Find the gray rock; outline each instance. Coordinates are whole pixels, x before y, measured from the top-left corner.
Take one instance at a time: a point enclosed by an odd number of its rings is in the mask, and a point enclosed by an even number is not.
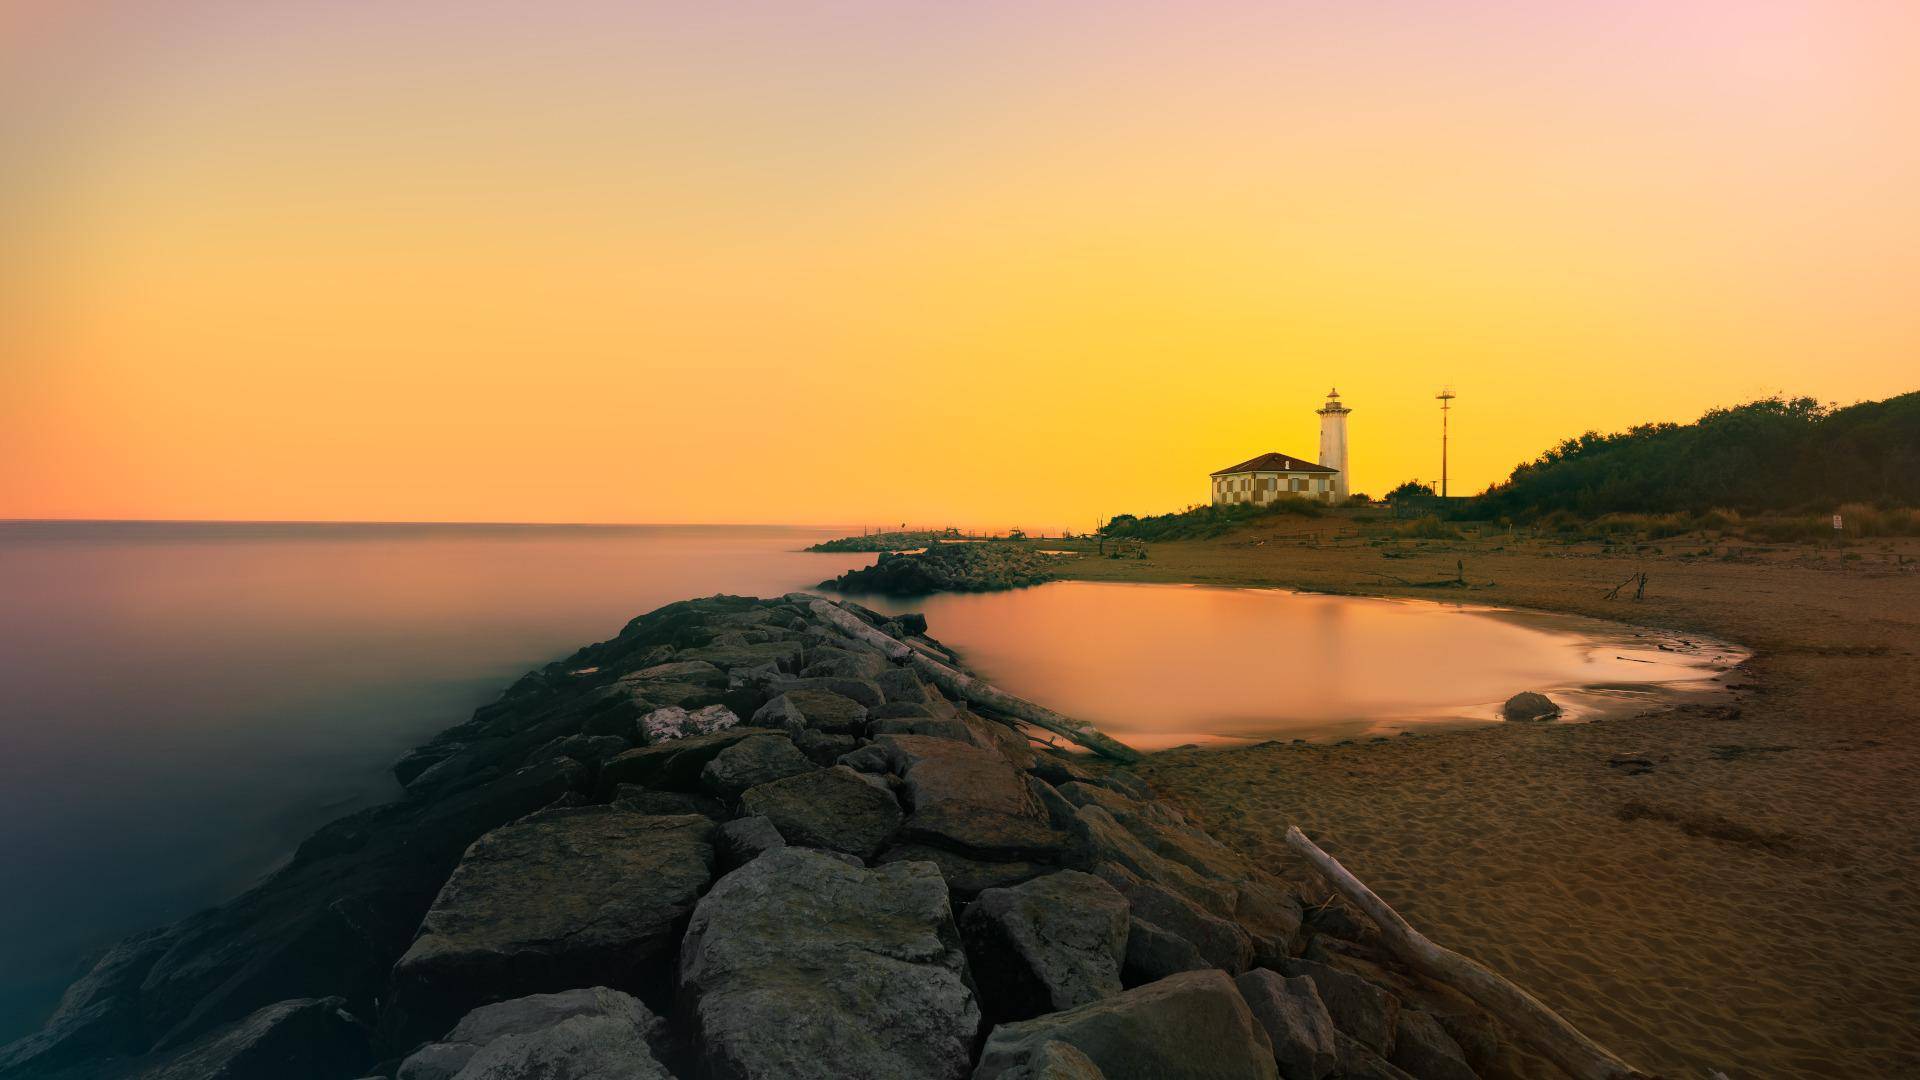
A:
[[[784,669],[790,669],[798,664],[803,647],[798,641],[781,640],[761,643],[710,646],[685,650],[678,654],[681,659],[702,660],[722,668],[751,667],[772,662]]]
[[[640,719],[639,726],[643,738],[651,744],[701,735],[710,735],[739,725],[739,719],[727,706],[715,704],[691,711],[676,705],[656,709]]]
[[[1069,1010],[996,1027],[987,1039],[974,1080],[998,1080],[1024,1067],[1045,1042],[1062,1041],[1081,1051],[1108,1080],[1275,1080],[1277,1073],[1271,1045],[1225,973],[1209,970],[1183,973]]]
[[[1423,1080],[1478,1080],[1478,1074],[1468,1064],[1461,1046],[1453,1039],[1434,1016],[1421,1010],[1404,1009],[1399,1012],[1392,1052],[1389,1057],[1392,1064]]]
[[[1039,1044],[1022,1063],[1001,1072],[999,1080],[1104,1080],[1104,1075],[1089,1057],[1069,1043],[1056,1040]]]
[[[932,693],[912,668],[894,667],[885,670],[874,678],[889,705],[910,704],[923,705],[932,699]]]
[[[1129,901],[1134,916],[1189,941],[1211,966],[1226,969],[1231,975],[1244,970],[1250,965],[1253,949],[1251,937],[1234,921],[1210,912],[1186,897],[1156,882],[1142,878],[1116,863],[1102,863],[1095,871]]]
[[[927,863],[899,863],[871,870],[854,868],[818,852],[790,848],[769,852],[720,880],[696,908],[682,948],[680,993],[707,1075],[723,1080],[800,1080],[853,1076],[955,1078],[964,1076],[981,1014],[967,982],[964,956],[939,874]]]
[[[264,1007],[239,1020],[216,1028],[177,1049],[143,1061],[120,1075],[130,1080],[252,1080],[270,1077],[279,1080],[331,1080],[360,1073],[371,1064],[369,1033],[364,1026],[345,1012],[343,998],[292,999]]]
[[[1339,1076],[1344,1080],[1417,1080],[1409,1074],[1383,1057],[1359,1040],[1344,1031],[1336,1031],[1336,1037],[1340,1050],[1340,1065]]]
[[[995,862],[977,859],[944,849],[908,842],[889,847],[878,856],[876,861],[881,864],[903,861],[929,861],[938,867],[956,904],[968,903],[986,889],[1012,886],[1058,869],[1052,864],[1021,860],[1006,862]]]
[[[656,1059],[641,1027],[623,1018],[607,1016],[575,1016],[530,1033],[503,1036],[478,1049],[454,1080],[673,1080],[670,1074]]]
[[[875,737],[883,735],[925,735],[969,743],[973,742],[974,733],[965,722],[957,717],[941,718],[927,717],[885,718],[870,721],[868,732]],[[923,711],[923,707],[913,706]]]
[[[1251,961],[1254,965],[1279,969],[1292,954],[1302,926],[1303,910],[1298,898],[1291,888],[1262,875],[1252,879],[1235,883],[1236,899],[1233,920],[1249,935],[1252,945]]]
[[[1206,910],[1223,915],[1232,911],[1237,901],[1237,892],[1230,882],[1208,877],[1183,864],[1166,858],[1148,846],[1104,807],[1092,805],[1078,808],[1073,829],[1075,867],[1091,871],[1108,862],[1122,866],[1144,880],[1155,882],[1188,898]]]
[[[578,734],[559,740],[552,745],[550,752],[539,756],[564,756],[585,764],[596,765],[633,747],[628,739],[613,735],[598,735]]]
[[[784,731],[791,736],[808,729],[807,719],[794,699],[784,693],[769,700],[753,713],[750,722],[753,726]]]
[[[649,817],[606,806],[540,813],[485,835],[471,847],[421,923],[419,935],[393,970],[393,1004],[381,1021],[397,1046],[444,1031],[455,1017],[487,1002],[581,986],[607,985],[640,990],[665,990],[681,925],[713,876],[712,821],[697,816]]]
[[[706,763],[727,747],[754,736],[781,733],[770,729],[740,725],[709,735],[684,738],[636,748],[621,754],[606,762],[600,770],[600,790],[611,793],[620,784],[632,783],[659,790],[698,790],[700,775]]]
[[[786,846],[785,841],[769,819],[757,816],[734,819],[721,825],[715,835],[715,847],[720,873],[727,873],[769,851]]]
[[[806,729],[790,736],[797,748],[816,764],[822,767],[830,767],[843,755],[859,747],[860,741],[855,735],[835,734]]]
[[[1144,802],[1154,798],[1153,792],[1147,782],[1125,768],[1113,768],[1097,778],[1096,783],[1121,793],[1137,801]]]
[[[802,716],[806,727],[827,732],[845,734],[858,734],[864,731],[867,720],[867,705],[841,694],[824,689],[793,689],[781,694],[788,712],[797,711]]]
[[[935,717],[935,713],[927,704],[913,703],[888,703],[868,709],[869,721],[904,719],[931,719]]]
[[[874,744],[867,744],[841,756],[837,763],[844,765],[859,772],[880,774],[892,772],[892,760],[884,748]]]
[[[1400,1000],[1396,995],[1359,976],[1319,962],[1292,958],[1284,964],[1284,973],[1290,976],[1306,976],[1311,978],[1336,1027],[1378,1054],[1388,1055],[1392,1053]]]
[[[442,1040],[415,1049],[400,1065],[395,1080],[452,1080],[483,1048],[503,1038],[532,1035],[571,1020],[583,1018],[615,1021],[603,1034],[617,1044],[626,1032],[636,1032],[650,1043],[664,1038],[664,1024],[634,997],[603,987],[534,995],[486,1005],[467,1014]]]
[[[890,794],[867,783],[863,775],[841,765],[833,768],[793,776],[749,789],[740,797],[743,813],[767,817],[789,844],[828,849],[867,859],[876,854],[898,828],[903,817],[898,801]]]
[[[1214,969],[1213,965],[1187,940],[1154,924],[1137,918],[1130,919],[1122,981],[1130,987],[1152,983],[1181,972]]]
[[[796,691],[821,691],[847,698],[864,707],[873,707],[885,703],[884,694],[876,683],[869,679],[834,677],[814,677],[810,678],[784,678],[770,683],[767,688],[773,693],[786,693]]]
[[[723,750],[704,766],[701,779],[707,789],[723,799],[735,800],[749,788],[816,769],[815,764],[796,748],[789,738],[779,735],[762,735],[743,740]]]
[[[1537,692],[1528,691],[1515,694],[1502,705],[1502,716],[1509,721],[1526,721],[1550,719],[1562,711],[1560,707],[1545,695]]]
[[[801,677],[840,677],[872,681],[889,667],[884,658],[874,652],[823,645],[809,650],[806,655],[806,665],[800,672]]]
[[[1020,1020],[1085,1004],[1121,992],[1120,969],[1126,954],[1129,918],[1127,901],[1099,878],[1077,871],[1067,870],[1038,877],[1016,886],[984,890],[967,909],[960,926],[984,1012],[991,1021]]]
[[[714,686],[723,684],[726,680],[725,673],[712,663],[696,659],[673,661],[651,666],[637,672],[630,678],[647,681],[660,680]]]
[[[1237,977],[1236,985],[1253,1014],[1269,1036],[1282,1075],[1293,1080],[1322,1080],[1337,1068],[1340,1060],[1334,1025],[1311,979],[1303,977],[1288,978],[1266,968],[1256,968]]]
[[[1028,788],[1024,774],[991,750],[934,736],[888,735],[875,740],[888,752],[896,772],[905,779],[908,803],[914,808],[905,825],[906,836],[917,841],[950,848],[978,857],[1009,859],[1059,857],[1067,845],[1067,836],[1052,827],[1046,811]]]
[[[717,799],[707,795],[674,791],[659,791],[632,784],[621,784],[615,789],[611,805],[635,813],[652,816],[671,816],[689,814],[697,814],[718,822],[727,820],[726,806]]]

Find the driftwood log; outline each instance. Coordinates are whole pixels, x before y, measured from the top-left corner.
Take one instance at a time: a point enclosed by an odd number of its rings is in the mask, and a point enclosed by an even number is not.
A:
[[[1577,1030],[1572,1024],[1525,990],[1473,960],[1435,944],[1412,928],[1400,915],[1332,857],[1307,838],[1296,825],[1288,828],[1285,842],[1303,857],[1338,891],[1376,924],[1389,947],[1419,973],[1466,993],[1577,1080],[1651,1080],[1651,1075],[1632,1067]]]
[[[848,635],[876,647],[892,658],[907,660],[916,671],[950,695],[995,710],[1068,739],[1104,757],[1124,763],[1139,761],[1140,752],[1100,732],[1094,727],[1015,696],[961,672],[932,657],[925,648],[892,638],[872,627],[857,616],[828,600],[813,600],[810,610]]]

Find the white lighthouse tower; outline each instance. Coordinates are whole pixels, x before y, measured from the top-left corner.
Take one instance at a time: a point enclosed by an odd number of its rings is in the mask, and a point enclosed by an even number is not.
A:
[[[1333,478],[1333,502],[1337,504],[1347,501],[1350,490],[1346,420],[1351,410],[1340,402],[1337,389],[1331,389],[1324,406],[1317,411],[1321,419],[1319,454],[1318,463],[1337,470]]]

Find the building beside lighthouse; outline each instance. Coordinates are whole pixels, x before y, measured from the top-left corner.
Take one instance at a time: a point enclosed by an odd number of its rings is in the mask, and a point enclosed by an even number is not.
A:
[[[1269,504],[1282,497],[1303,497],[1332,504],[1344,502],[1348,496],[1346,416],[1352,411],[1343,405],[1334,389],[1318,413],[1321,419],[1319,462],[1274,451],[1210,474],[1212,505]]]

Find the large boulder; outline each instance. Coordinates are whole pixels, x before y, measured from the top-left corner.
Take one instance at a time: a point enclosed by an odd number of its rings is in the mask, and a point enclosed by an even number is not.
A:
[[[719,869],[723,873],[729,872],[769,851],[786,846],[784,839],[768,818],[757,815],[730,820],[720,825],[715,834],[714,842]]]
[[[743,740],[723,750],[704,766],[701,774],[703,785],[714,794],[729,801],[736,800],[749,788],[817,769],[816,765],[796,748],[790,739],[781,735],[762,735]]]
[[[744,814],[766,817],[788,844],[846,853],[866,860],[876,854],[898,828],[903,816],[896,798],[885,789],[868,783],[861,774],[842,765],[780,779],[748,789],[740,798]]]
[[[999,1080],[1023,1067],[1043,1043],[1058,1040],[1078,1049],[1110,1080],[1277,1080],[1272,1047],[1228,976],[1215,969],[1180,974],[1069,1010],[996,1027],[986,1041],[974,1080]]]
[[[160,1057],[144,1061],[119,1074],[127,1080],[328,1080],[357,1075],[371,1063],[370,1036],[364,1025],[345,1012],[345,1001],[337,997],[283,1001],[258,1009],[242,1019],[214,1029]]]
[[[1251,962],[1253,947],[1251,938],[1237,922],[1208,911],[1184,895],[1158,883],[1141,877],[1116,863],[1102,863],[1096,869],[1098,874],[1128,900],[1135,917],[1179,936],[1192,944],[1210,965],[1235,973],[1245,970]]]
[[[971,969],[989,1021],[1019,1020],[1071,1008],[1122,992],[1120,969],[1125,956],[1129,918],[1127,901],[1099,878],[1069,869],[1035,878],[1017,886],[984,890],[967,909],[961,923]]]
[[[481,1050],[504,1038],[525,1038],[577,1019],[614,1022],[609,1025],[594,1025],[594,1029],[611,1044],[625,1044],[632,1033],[649,1043],[664,1038],[664,1024],[634,997],[603,987],[596,987],[523,997],[483,1006],[469,1013],[439,1041],[418,1048],[401,1063],[395,1080],[451,1080],[456,1076],[468,1076],[462,1072]],[[636,1075],[648,1075],[643,1064],[635,1069]]]
[[[1290,959],[1284,966],[1285,975],[1310,977],[1336,1027],[1379,1055],[1391,1055],[1401,1001],[1395,994],[1357,975],[1326,964],[1304,959]]]
[[[472,846],[423,919],[418,937],[393,969],[394,1000],[382,1025],[396,1047],[439,1034],[456,1018],[487,1002],[596,984],[664,994],[681,926],[713,876],[712,821],[698,816],[651,817],[604,806],[544,812],[489,833]]]
[[[726,748],[752,737],[781,733],[770,729],[742,725],[709,734],[686,737],[635,748],[618,755],[603,764],[599,774],[600,790],[611,794],[621,784],[634,784],[657,789],[691,791],[699,790],[700,778],[705,765]]]
[[[986,889],[1012,886],[1058,869],[1052,864],[1025,860],[995,861],[977,859],[941,848],[909,842],[892,845],[880,853],[876,862],[930,861],[938,867],[956,903],[968,903]]]
[[[682,945],[679,996],[701,1056],[702,1074],[717,1080],[801,1080],[853,1076],[951,1078],[964,1077],[980,1017],[942,879],[928,863],[898,863],[870,870],[852,866],[819,852],[788,848],[768,852],[720,880],[696,908]]]
[[[1468,1063],[1461,1047],[1434,1016],[1421,1010],[1403,1009],[1399,1011],[1390,1062],[1421,1080],[1478,1080],[1478,1075]]]
[[[1213,965],[1185,938],[1136,917],[1131,919],[1123,969],[1123,983],[1130,987],[1151,983],[1182,972],[1212,969]]]
[[[1531,691],[1516,694],[1508,699],[1502,706],[1502,716],[1509,721],[1526,721],[1552,719],[1562,711],[1560,707],[1544,694]]]
[[[875,741],[889,753],[895,772],[903,777],[912,812],[904,826],[908,838],[989,859],[1058,858],[1067,846],[1068,837],[1052,827],[1047,811],[1027,785],[1026,776],[995,751],[948,739],[924,735],[883,735]]]
[[[1282,1075],[1292,1080],[1322,1080],[1337,1068],[1340,1060],[1334,1024],[1311,979],[1303,977],[1288,978],[1266,968],[1256,968],[1237,977],[1236,984],[1257,1021],[1268,1034]]]
[[[1105,1080],[1102,1072],[1083,1052],[1066,1042],[1054,1040],[1042,1043],[1033,1049],[1023,1061],[1001,1072],[999,1080]]]
[[[858,734],[864,730],[868,716],[867,706],[845,695],[825,689],[794,688],[771,699],[754,714],[753,721],[758,726],[778,727],[792,732],[805,728],[840,734]]]

